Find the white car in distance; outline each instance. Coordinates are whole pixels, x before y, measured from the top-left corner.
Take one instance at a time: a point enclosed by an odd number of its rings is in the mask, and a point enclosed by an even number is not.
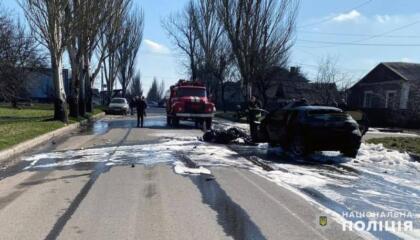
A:
[[[129,105],[126,99],[124,98],[113,98],[110,103],[106,112],[108,114],[121,114],[125,115],[128,114],[129,110]]]

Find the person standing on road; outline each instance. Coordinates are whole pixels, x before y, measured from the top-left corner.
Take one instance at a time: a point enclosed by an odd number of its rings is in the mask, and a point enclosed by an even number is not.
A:
[[[141,98],[137,97],[136,100],[137,119],[137,127],[140,127],[140,125],[143,129],[144,123],[144,117],[146,116],[146,112],[147,104],[143,95]]]

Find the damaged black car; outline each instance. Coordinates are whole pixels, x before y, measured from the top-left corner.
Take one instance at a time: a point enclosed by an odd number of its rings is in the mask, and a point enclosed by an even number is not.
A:
[[[285,149],[292,155],[296,157],[303,157],[317,151],[339,151],[345,156],[354,158],[357,154],[361,143],[362,134],[357,123],[351,116],[340,109],[332,107],[318,106],[300,106],[296,107],[279,109],[266,114],[260,121],[253,121],[250,123],[251,127],[251,135],[254,142],[266,142],[274,146],[278,145]]]

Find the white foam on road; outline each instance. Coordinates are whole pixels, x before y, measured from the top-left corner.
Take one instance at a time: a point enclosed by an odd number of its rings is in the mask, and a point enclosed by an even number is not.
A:
[[[174,151],[184,150],[185,141],[173,140],[175,141],[168,141],[156,144],[137,145],[125,146],[86,149],[80,150],[74,150],[59,152],[52,152],[39,154],[22,159],[25,161],[29,161],[31,163],[24,170],[44,168],[53,168],[69,166],[84,163],[104,163],[109,166],[127,164],[143,164],[147,165],[161,163],[171,162],[176,161],[176,157],[173,154]]]
[[[40,154],[24,159],[30,162],[28,169],[68,166],[89,162],[103,162],[109,166],[129,164],[143,164],[172,163],[176,174],[211,174],[210,167],[234,167],[248,170],[262,177],[294,192],[340,220],[340,212],[330,206],[319,204],[326,199],[349,211],[365,211],[369,210],[382,211],[411,211],[415,214],[420,213],[420,163],[412,160],[409,154],[387,149],[381,145],[369,144],[362,144],[358,156],[354,159],[346,158],[336,152],[326,152],[322,154],[315,154],[312,158],[315,162],[308,163],[292,161],[279,163],[261,160],[272,167],[275,171],[267,171],[243,158],[236,152],[223,145],[205,143],[193,138],[180,137],[179,139],[166,139],[161,142],[154,144],[88,149]],[[201,168],[189,168],[176,157],[180,153],[185,154],[193,161],[198,164]],[[310,189],[316,191],[325,199],[321,200],[304,191]],[[248,151],[254,149],[260,151],[268,146],[263,144],[255,147],[244,146]]]
[[[190,168],[186,166],[185,165],[184,163],[180,161],[176,161],[175,163],[174,161],[174,169],[175,173],[183,175],[187,175],[190,174],[194,175],[205,174],[210,175],[211,173],[212,172],[208,169],[201,166],[197,168]]]
[[[418,134],[407,133],[399,132],[368,132],[370,133],[378,135],[393,135],[397,137],[420,137]]]
[[[418,134],[413,133],[399,132],[393,132],[387,131],[383,129],[369,128],[369,130],[367,133],[374,135],[383,135],[399,137],[420,137],[420,135]]]

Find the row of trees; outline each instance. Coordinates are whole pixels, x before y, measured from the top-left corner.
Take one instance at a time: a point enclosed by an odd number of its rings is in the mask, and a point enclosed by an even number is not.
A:
[[[92,87],[97,76],[103,70],[110,99],[117,79],[123,87],[123,95],[125,95],[136,73],[135,62],[142,39],[144,18],[142,10],[133,10],[133,0],[19,0],[32,31],[32,38],[48,49],[53,74],[55,105],[54,119],[67,122],[68,118],[67,101],[70,108],[70,116],[76,117],[83,116],[87,112],[92,112]],[[66,95],[62,73],[63,65],[63,55],[68,52],[72,74],[70,97]]]
[[[223,82],[233,78],[238,77],[242,84],[244,97],[249,98],[252,93],[252,88],[256,87],[261,94],[265,94],[268,86],[266,73],[273,67],[285,67],[289,57],[290,49],[293,45],[295,25],[300,0],[190,0],[186,6],[181,12],[171,15],[164,21],[163,25],[174,42],[186,57],[186,66],[188,67],[191,79],[199,79],[204,80],[210,93],[217,99],[220,91],[223,100],[224,96]]]
[[[148,92],[147,96],[147,100],[150,101],[159,102],[163,100],[164,99],[165,91],[165,85],[163,79],[159,84],[157,78],[154,78],[151,86]]]

